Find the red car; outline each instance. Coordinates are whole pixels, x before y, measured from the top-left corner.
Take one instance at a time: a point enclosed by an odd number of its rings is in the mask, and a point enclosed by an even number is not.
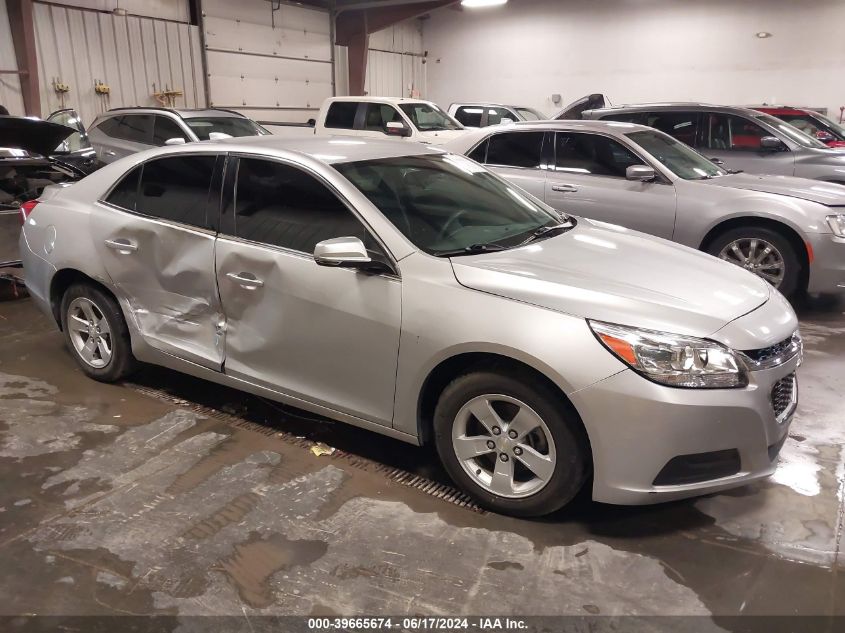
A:
[[[803,108],[784,106],[776,106],[764,105],[762,106],[753,106],[753,109],[772,115],[788,123],[802,131],[806,134],[834,148],[845,148],[845,128],[823,115],[815,111]]]

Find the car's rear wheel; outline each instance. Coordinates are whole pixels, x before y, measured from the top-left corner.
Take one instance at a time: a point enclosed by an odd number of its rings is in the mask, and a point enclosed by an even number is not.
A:
[[[69,350],[79,366],[89,376],[102,382],[115,382],[132,372],[137,364],[132,353],[128,329],[119,306],[115,299],[99,288],[86,284],[74,284],[63,295],[61,306],[62,327]]]
[[[562,507],[576,495],[586,480],[590,464],[588,444],[582,427],[574,412],[561,404],[561,396],[526,372],[501,373],[492,371],[478,371],[458,377],[444,389],[439,399],[434,416],[435,439],[439,455],[451,477],[481,505],[494,511],[521,516],[536,516],[550,513]]]
[[[795,249],[788,239],[775,230],[764,227],[739,227],[720,234],[712,241],[707,249],[709,253],[752,272],[769,283],[786,296],[792,297],[801,289],[802,271],[801,261]]]

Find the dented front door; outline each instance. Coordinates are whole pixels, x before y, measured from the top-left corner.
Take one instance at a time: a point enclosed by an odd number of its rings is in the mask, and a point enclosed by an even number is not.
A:
[[[91,216],[91,232],[112,282],[128,305],[130,314],[146,343],[159,350],[215,370],[221,370],[223,361],[222,315],[215,277],[214,249],[219,198],[219,181],[223,158],[208,154],[192,155],[181,154],[150,161],[130,172]]]

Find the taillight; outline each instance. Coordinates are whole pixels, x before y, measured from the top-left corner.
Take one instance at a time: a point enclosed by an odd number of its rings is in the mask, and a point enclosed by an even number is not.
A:
[[[30,200],[21,204],[20,208],[20,216],[21,224],[23,225],[38,203],[38,200]]]

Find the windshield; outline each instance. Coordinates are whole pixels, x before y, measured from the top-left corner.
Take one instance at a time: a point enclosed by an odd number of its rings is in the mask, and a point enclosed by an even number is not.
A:
[[[398,105],[405,114],[409,117],[416,128],[422,132],[429,131],[456,130],[464,129],[460,123],[434,104],[422,103],[403,103]]]
[[[828,149],[825,144],[809,136],[786,122],[767,114],[759,114],[754,117],[763,122],[776,129],[789,139],[803,147],[809,148]]]
[[[671,171],[677,176],[686,180],[701,180],[725,175],[729,173],[719,168],[712,162],[685,144],[666,134],[656,131],[637,131],[626,135],[629,139],[638,145]]]
[[[520,107],[516,107],[515,109],[518,114],[526,121],[545,120],[547,117],[541,113],[533,109]]]
[[[237,117],[204,117],[202,118],[186,118],[185,122],[197,136],[200,141],[209,140],[211,132],[226,134],[231,137],[257,136],[269,134],[269,132],[250,119]]]
[[[559,225],[562,219],[556,212],[464,156],[448,154],[437,154],[389,158],[338,164],[333,166],[359,190],[418,248],[432,255],[482,247],[514,247],[529,238],[540,228]]]
[[[808,135],[814,138],[818,138],[819,133],[827,132],[833,135],[836,140],[845,140],[845,130],[831,120],[818,113],[789,113],[787,114],[777,114],[776,117],[784,121]]]

